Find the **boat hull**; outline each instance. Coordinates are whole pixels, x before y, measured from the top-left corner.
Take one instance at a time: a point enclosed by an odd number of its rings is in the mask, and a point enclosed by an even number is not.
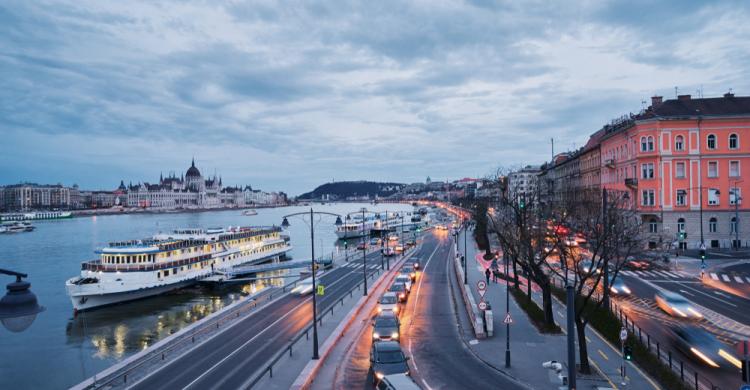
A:
[[[195,280],[190,280],[156,287],[116,293],[95,295],[75,296],[70,297],[74,310],[78,312],[122,303],[146,298],[165,293],[194,284]]]

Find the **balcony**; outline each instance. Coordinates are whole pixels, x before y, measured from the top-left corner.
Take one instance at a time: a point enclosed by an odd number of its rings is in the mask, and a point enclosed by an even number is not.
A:
[[[636,178],[625,178],[624,182],[626,187],[637,188],[638,186],[638,179]]]
[[[605,166],[609,168],[614,169],[615,167],[615,159],[611,158],[612,159],[606,159],[605,162]]]

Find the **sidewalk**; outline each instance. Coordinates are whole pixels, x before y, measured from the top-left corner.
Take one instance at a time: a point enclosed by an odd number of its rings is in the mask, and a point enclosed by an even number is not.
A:
[[[505,368],[506,326],[503,322],[506,310],[506,289],[504,281],[500,280],[496,284],[491,278],[484,299],[493,309],[494,336],[483,340],[471,340],[468,346],[487,363],[503,371],[536,389],[546,389],[562,387],[561,381],[553,371],[542,368],[542,363],[552,360],[560,362],[567,367],[567,339],[565,334],[540,334],[523,311],[518,306],[512,296],[509,297],[509,310],[513,322],[510,327],[511,368]],[[587,327],[587,341],[589,345],[589,357],[595,375],[585,376],[577,375],[577,389],[594,389],[598,387],[617,389],[659,389],[658,385],[640,373],[632,364],[627,367],[628,374],[626,386],[622,386],[619,371],[621,361],[619,352],[610,346],[595,333],[592,328]],[[480,296],[475,286],[478,281],[485,280],[484,267],[481,261],[481,254],[473,244],[468,247],[468,281],[475,299],[479,300]],[[565,330],[565,306],[553,300],[553,308],[556,322]],[[537,289],[533,289],[532,296],[541,308],[541,295]],[[567,368],[562,372],[567,374]],[[459,238],[462,244],[464,239]]]

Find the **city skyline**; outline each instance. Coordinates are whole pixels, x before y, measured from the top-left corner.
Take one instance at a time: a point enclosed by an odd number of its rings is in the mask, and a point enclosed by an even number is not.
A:
[[[0,182],[76,183],[85,188],[107,188],[114,178],[140,180],[142,173],[180,167],[193,154],[208,169],[219,168],[229,183],[248,183],[298,194],[325,182],[364,179],[410,183],[439,175],[443,179],[486,175],[492,166],[543,162],[550,154],[550,138],[555,138],[555,151],[572,150],[585,144],[588,135],[612,119],[641,109],[651,95],[701,94],[706,97],[720,96],[731,88],[738,96],[750,94],[747,61],[750,46],[747,3],[733,2],[710,4],[680,2],[680,13],[673,12],[676,3],[648,4],[648,15],[641,13],[646,3],[608,6],[594,4],[497,5],[477,3],[316,5],[153,3],[108,4],[55,2],[47,6],[30,3],[7,4],[0,15],[7,32],[0,39],[5,49],[0,65],[4,74],[0,126],[8,150],[0,156]]]

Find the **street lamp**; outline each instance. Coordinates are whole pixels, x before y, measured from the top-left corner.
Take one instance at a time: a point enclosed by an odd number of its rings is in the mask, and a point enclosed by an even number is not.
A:
[[[309,212],[301,212],[283,216],[282,228],[287,229],[290,225],[288,217],[299,216],[304,220],[304,216],[309,215],[310,221],[309,221],[311,245],[311,261],[313,305],[313,354],[312,359],[316,360],[319,359],[318,344],[317,319],[317,307],[316,274],[316,270],[314,244],[314,228],[315,224],[314,217],[315,214],[322,215],[336,216],[335,226],[341,226],[342,224],[341,216],[337,214],[326,212],[316,212],[311,208]]]
[[[357,212],[348,213],[346,218],[349,218],[351,214],[361,213],[362,219],[362,235],[364,241],[367,235],[365,227],[365,214],[371,214],[377,217],[380,214],[370,211],[365,208],[361,208],[361,210]],[[366,251],[366,242],[362,251],[363,255],[363,295],[366,296],[368,295],[367,279]],[[386,222],[387,220],[387,214],[386,216]]]
[[[735,243],[733,246],[735,250],[739,250],[740,246],[739,235],[739,216],[738,209],[739,203],[742,199],[738,190],[737,184],[743,181],[741,180],[735,180],[733,185],[729,192],[730,196],[734,196],[735,212],[735,222],[734,226],[735,234]]]
[[[506,318],[510,316],[509,309],[509,293],[510,287],[509,268],[508,259],[503,248],[504,271],[505,275],[506,283]],[[510,323],[506,321],[506,342],[505,363],[505,367],[507,368],[511,367],[511,356],[509,339],[510,327]]]
[[[7,285],[6,287],[8,291],[4,297],[0,300],[0,320],[5,328],[14,333],[22,332],[32,324],[38,314],[45,310],[45,307],[39,305],[35,294],[30,291],[30,283],[21,279],[26,278],[27,274],[1,269],[0,274],[10,275],[16,277],[16,281]]]

